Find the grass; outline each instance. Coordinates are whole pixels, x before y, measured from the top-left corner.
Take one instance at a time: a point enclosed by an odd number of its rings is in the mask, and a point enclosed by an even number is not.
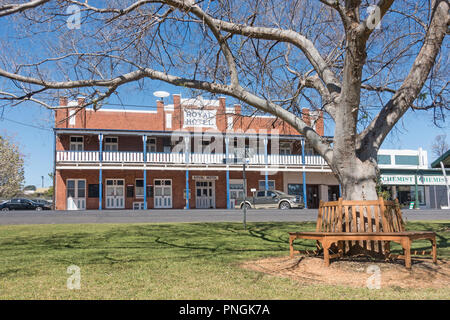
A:
[[[248,223],[248,232],[238,223],[125,224],[39,225],[0,226],[0,299],[450,299],[450,289],[408,290],[399,288],[374,290],[332,286],[302,284],[286,278],[276,277],[239,268],[239,262],[263,257],[288,255],[288,231],[314,230],[314,223],[303,223]],[[408,230],[435,230],[438,234],[438,257],[450,258],[450,222],[408,222]],[[71,264],[81,267],[81,290],[67,290],[66,283],[68,276],[67,269]],[[430,248],[427,242],[414,242],[414,249]],[[303,249],[313,248],[314,242],[303,242]]]

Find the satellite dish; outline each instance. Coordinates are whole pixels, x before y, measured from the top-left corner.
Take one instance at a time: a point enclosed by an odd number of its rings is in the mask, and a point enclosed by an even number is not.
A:
[[[153,95],[160,98],[164,98],[169,96],[171,94],[165,91],[156,91],[152,94],[155,94]]]

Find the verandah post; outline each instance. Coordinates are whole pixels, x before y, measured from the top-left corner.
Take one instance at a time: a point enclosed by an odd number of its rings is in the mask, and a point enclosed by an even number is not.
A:
[[[147,147],[146,149],[147,141],[147,136],[145,135],[143,135],[143,161],[144,165],[143,176],[144,196],[143,200],[144,204],[144,210],[147,210],[147,174],[146,170],[147,152]]]
[[[225,163],[227,167],[226,174],[226,193],[227,209],[231,209],[230,202],[230,190],[229,167],[228,169],[229,161],[229,139],[227,136],[225,139]]]
[[[265,189],[266,191],[269,190],[268,177],[268,173],[267,169],[268,163],[268,137],[264,138],[264,159],[266,168],[265,175]]]
[[[189,209],[190,208],[189,199],[189,170],[186,170],[186,178],[185,176],[186,184],[186,204],[185,209]],[[185,163],[188,164],[189,162],[189,150],[190,150],[189,146],[190,142],[190,138],[187,136],[188,137],[184,137],[185,153]]]
[[[102,210],[102,190],[103,192],[102,183],[102,148],[103,134],[99,134],[98,136],[99,142],[99,163],[100,167],[99,172],[99,210]]]
[[[302,160],[303,170],[302,174],[303,180],[303,194],[304,208],[307,209],[308,209],[307,203],[306,186],[306,181],[305,162],[305,140],[303,139],[301,140],[302,156]]]

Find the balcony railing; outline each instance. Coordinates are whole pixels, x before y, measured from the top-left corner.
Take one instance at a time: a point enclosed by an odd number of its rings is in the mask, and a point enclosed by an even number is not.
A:
[[[99,162],[100,157],[98,151],[57,151],[56,156],[56,161],[60,163],[94,163]],[[239,163],[235,155],[230,154],[227,163],[226,154],[213,154],[189,153],[189,164],[230,164]],[[144,163],[143,152],[121,152],[102,152],[102,163]],[[161,164],[185,164],[186,157],[184,153],[147,153],[146,159],[146,163]],[[267,155],[267,165],[303,165],[301,155]],[[321,156],[317,155],[309,155],[305,157],[305,165],[314,165],[323,166],[327,164]],[[249,165],[266,165],[265,154],[257,154],[252,156],[249,160]]]

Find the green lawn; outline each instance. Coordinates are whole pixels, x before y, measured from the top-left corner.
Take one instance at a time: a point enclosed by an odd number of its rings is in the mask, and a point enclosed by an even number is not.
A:
[[[242,269],[237,265],[242,261],[272,256],[288,255],[288,231],[301,230],[314,230],[314,223],[248,223],[248,232],[238,223],[181,223],[177,224],[103,224],[0,226],[0,299],[367,299],[450,299],[450,289],[408,290],[399,288],[375,290],[330,286],[304,285],[286,278],[276,277]],[[435,230],[438,234],[438,257],[450,258],[450,222],[415,222],[407,224],[408,230]],[[65,283],[70,275],[66,272],[69,265],[78,265],[81,269],[81,290],[68,290]],[[427,242],[416,242],[414,248],[429,247]],[[310,244],[312,249],[314,242],[305,242]]]

